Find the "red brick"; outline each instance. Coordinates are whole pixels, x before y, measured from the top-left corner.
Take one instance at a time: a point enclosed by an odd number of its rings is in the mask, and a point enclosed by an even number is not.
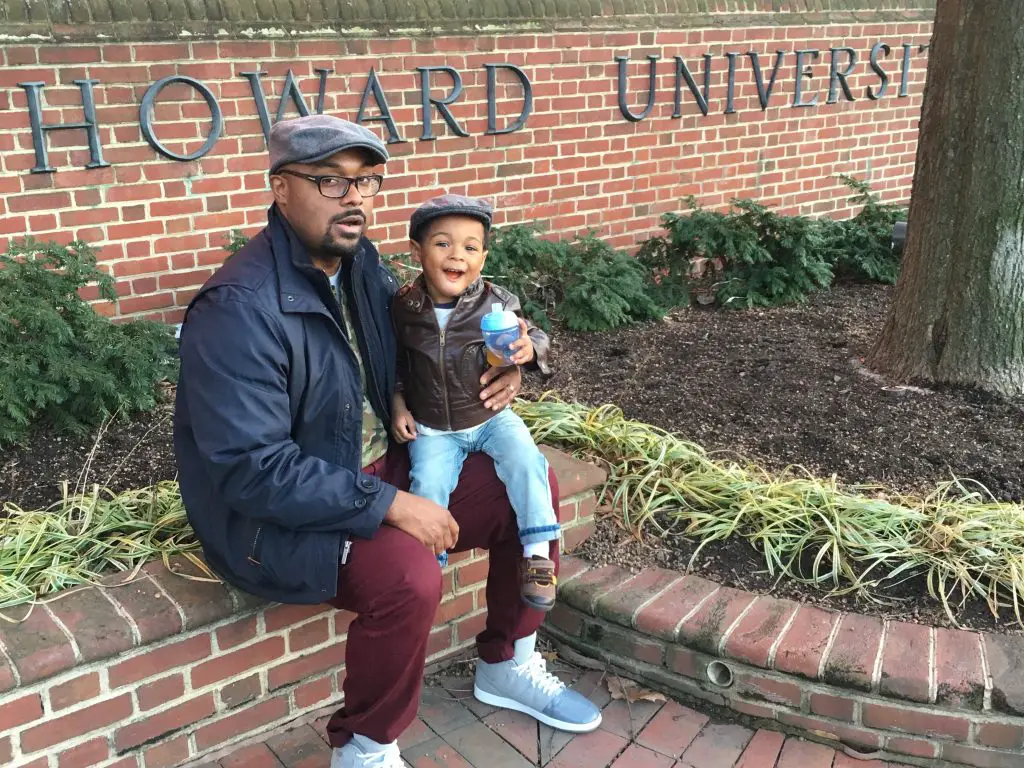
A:
[[[257,643],[230,652],[213,657],[207,661],[194,667],[191,671],[191,684],[193,688],[201,688],[221,680],[236,676],[248,670],[266,665],[271,661],[284,655],[285,649],[284,637],[269,637]]]
[[[276,606],[267,610],[264,615],[266,632],[270,633],[275,632],[285,627],[300,623],[320,614],[333,610],[330,606],[323,604],[318,605],[284,605]]]
[[[224,705],[230,708],[236,707],[254,700],[262,694],[262,686],[258,675],[254,674],[247,677],[223,686],[219,690],[220,698]]]
[[[675,640],[677,627],[683,618],[689,613],[703,600],[711,595],[719,587],[714,583],[692,575],[687,575],[683,580],[664,593],[640,611],[635,618],[635,626],[638,631],[667,640]]]
[[[611,590],[618,584],[629,578],[629,572],[614,565],[606,565],[585,572],[567,583],[562,583],[559,597],[574,606],[592,613],[594,604],[599,596]]]
[[[185,763],[190,756],[189,741],[187,733],[149,748],[145,749],[145,768],[171,768]]]
[[[778,732],[764,729],[759,729],[754,735],[736,764],[734,768],[765,768],[769,766],[775,766],[777,758],[783,746],[785,739],[784,735]]]
[[[683,576],[676,571],[654,568],[644,571],[630,578],[610,591],[598,597],[594,607],[595,614],[627,628],[633,628],[633,615],[641,605],[663,591],[670,591],[673,585],[682,580]]]
[[[71,195],[66,192],[52,192],[50,193],[12,196],[8,198],[7,204],[11,212],[50,211],[71,206]]]
[[[966,742],[970,729],[970,721],[964,716],[945,715],[932,711],[919,710],[865,702],[862,706],[862,721],[865,726],[882,730],[896,730],[913,734],[935,737],[944,737]]]
[[[817,679],[822,656],[827,646],[830,635],[838,614],[827,612],[811,606],[802,605],[777,649],[773,667],[778,671],[798,674],[809,679]]]
[[[745,697],[799,708],[801,703],[801,688],[792,682],[745,671],[737,670],[734,674],[733,679],[736,693]]]
[[[562,545],[564,553],[568,553],[573,551],[593,534],[596,529],[596,523],[592,520],[581,523],[577,523],[562,529]]]
[[[455,624],[455,643],[462,643],[470,640],[484,631],[486,624],[487,616],[486,612],[481,612],[460,620]]]
[[[1024,727],[1018,724],[984,723],[978,726],[975,739],[980,745],[1001,749],[1018,750],[1024,747]]]
[[[257,623],[255,615],[243,618],[219,628],[215,633],[218,650],[224,651],[251,640],[256,636]]]
[[[874,751],[880,748],[881,743],[879,734],[868,730],[821,719],[780,710],[778,714],[778,720],[787,725],[813,732],[819,737],[842,742],[859,749],[866,751]]]
[[[126,584],[124,574],[115,574],[102,580],[108,596],[112,597],[130,617],[139,631],[141,643],[146,645],[176,634],[181,631],[182,625],[180,615],[175,607],[153,582],[146,578],[136,579]]]
[[[461,589],[475,584],[484,582],[487,577],[489,569],[489,560],[485,558],[480,560],[461,565],[455,570],[457,586]]]
[[[738,760],[753,735],[750,729],[732,723],[709,723],[683,752],[681,762],[686,765],[729,768]]]
[[[886,749],[891,752],[926,758],[933,758],[937,756],[938,750],[937,746],[932,742],[921,739],[917,739],[909,737],[891,736],[886,741]]]
[[[880,692],[885,695],[926,703],[930,702],[931,631],[929,627],[901,622],[892,622],[888,628],[883,649],[880,685]]]
[[[294,694],[295,705],[302,709],[308,708],[327,700],[331,698],[333,694],[331,676],[327,676],[319,679],[304,683],[296,687]]]
[[[71,749],[61,752],[58,758],[58,768],[85,768],[96,765],[106,760],[111,755],[107,737],[101,737],[92,739]]]
[[[606,473],[593,464],[581,461],[559,451],[542,446],[542,450],[556,476],[560,500],[565,500],[583,492],[600,487],[605,481]],[[483,162],[482,157],[477,157],[478,162]]]
[[[1024,754],[1000,752],[949,743],[942,745],[942,757],[957,764],[961,763],[982,768],[1024,768]]]
[[[56,617],[68,630],[76,640],[82,660],[86,662],[113,657],[133,647],[133,635],[127,620],[117,612],[113,604],[104,597],[98,589],[85,589],[77,592],[72,598],[57,600],[49,605]]]
[[[842,618],[832,647],[826,662],[822,679],[826,682],[843,687],[852,687],[864,690],[870,690],[872,685],[872,677],[882,637],[882,621],[878,618],[846,613]]]
[[[139,687],[137,691],[138,702],[141,710],[149,710],[163,705],[184,695],[184,676],[180,672]]]
[[[812,693],[810,697],[810,707],[811,713],[837,720],[841,720],[854,723],[855,703],[852,699],[820,693]]]
[[[313,646],[320,645],[328,641],[330,633],[330,623],[327,616],[291,630],[288,634],[288,649],[292,652],[302,651]]]
[[[93,731],[102,730],[113,724],[131,717],[133,709],[130,696],[126,693],[112,699],[82,708],[70,714],[55,718],[49,718],[45,723],[22,732],[21,737],[22,750],[27,753],[43,749]]]
[[[210,655],[211,647],[210,636],[205,634],[195,636],[136,656],[119,663],[109,669],[109,682],[112,689],[186,666]]]
[[[832,768],[835,751],[823,745],[794,738],[789,738],[784,742],[778,762],[778,768]]]
[[[324,672],[343,665],[345,657],[345,643],[341,642],[323,649],[270,668],[268,675],[270,690],[274,690],[317,673]]]
[[[939,629],[935,629],[935,649],[937,704],[944,707],[961,708],[978,710],[982,708],[985,684],[981,653],[981,638],[977,633],[960,630]]]
[[[634,659],[658,666],[662,665],[665,653],[665,648],[664,644],[632,631],[618,629],[614,627],[592,623],[588,623],[583,636],[591,642],[596,642],[603,648],[611,652],[628,659]]]
[[[17,669],[22,686],[49,677],[74,666],[75,662],[74,652],[67,637],[44,608],[37,608],[18,624],[0,623],[0,641]],[[8,677],[0,671],[0,677]]]
[[[149,713],[145,719],[131,723],[116,730],[114,736],[115,746],[119,753],[145,743],[150,742],[193,724],[213,715],[216,709],[212,693],[207,693],[156,713]]]
[[[760,596],[729,637],[724,648],[724,655],[767,669],[770,650],[789,620],[800,606],[794,603],[765,596]]]
[[[43,710],[41,697],[39,693],[32,693],[18,698],[8,703],[0,704],[0,732],[9,731],[38,719],[42,717]]]
[[[675,758],[679,757],[708,722],[708,716],[687,708],[673,701],[669,701],[647,725],[636,739],[636,743],[666,756]]]
[[[627,739],[600,729],[584,738],[577,738],[570,741],[552,761],[548,763],[549,768],[580,768],[586,766],[608,765],[628,744]]]
[[[0,737],[0,764],[7,765],[12,762],[13,748],[10,736]]]
[[[182,609],[185,615],[185,629],[191,629],[209,624],[232,615],[234,611],[234,605],[226,586],[219,582],[201,581],[183,576],[207,576],[182,555],[169,558],[171,572],[159,560],[145,565],[143,571],[150,575]],[[143,308],[149,309],[168,306],[169,294],[165,300],[164,295],[142,299],[126,299],[121,301],[121,312],[128,313]]]
[[[692,648],[712,654],[717,654],[720,643],[725,634],[735,621],[752,602],[756,598],[748,593],[723,586],[700,606],[698,610],[680,625],[678,641]]]
[[[99,696],[100,690],[99,673],[92,672],[51,687],[48,692],[51,711],[58,711],[67,707]]]
[[[984,639],[989,672],[992,678],[992,705],[994,710],[1015,715],[1024,715],[1024,638],[1014,635],[1004,635],[991,633],[985,635]]]
[[[273,722],[284,718],[289,712],[287,696],[283,695],[259,703],[251,707],[239,711],[210,724],[201,727],[195,732],[197,750],[204,751],[235,737],[240,733],[256,732]]]

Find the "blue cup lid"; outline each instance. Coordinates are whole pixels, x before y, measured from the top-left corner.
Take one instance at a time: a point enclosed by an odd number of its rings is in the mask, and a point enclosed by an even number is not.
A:
[[[491,306],[491,311],[482,317],[481,322],[481,329],[486,332],[492,332],[508,330],[508,329],[518,327],[518,317],[514,312],[507,310],[502,310],[502,303],[493,303]]]

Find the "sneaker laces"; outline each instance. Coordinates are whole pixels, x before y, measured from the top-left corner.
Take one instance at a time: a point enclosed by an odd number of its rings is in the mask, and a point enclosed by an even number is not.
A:
[[[406,768],[402,760],[400,754],[400,750],[396,744],[391,744],[385,749],[375,753],[363,753],[364,757],[363,765],[367,768]]]
[[[534,652],[528,660],[516,667],[517,671],[522,674],[537,688],[543,693],[552,697],[560,693],[566,688],[565,683],[556,676],[547,671],[545,659],[539,652]]]

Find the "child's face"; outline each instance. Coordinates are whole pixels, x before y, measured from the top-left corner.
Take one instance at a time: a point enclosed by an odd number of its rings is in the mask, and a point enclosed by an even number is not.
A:
[[[484,225],[474,218],[463,216],[444,216],[430,223],[419,243],[411,241],[412,256],[421,264],[428,293],[435,302],[446,303],[456,299],[479,277],[486,258]]]

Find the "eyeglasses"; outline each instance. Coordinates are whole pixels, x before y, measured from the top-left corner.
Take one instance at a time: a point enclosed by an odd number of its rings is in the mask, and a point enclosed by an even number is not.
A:
[[[353,184],[362,197],[372,197],[380,191],[383,181],[383,176],[374,174],[353,178],[334,175],[323,175],[317,176],[304,174],[285,169],[277,172],[281,174],[286,174],[300,178],[306,179],[317,184],[320,194],[327,198],[337,199],[345,197]]]

